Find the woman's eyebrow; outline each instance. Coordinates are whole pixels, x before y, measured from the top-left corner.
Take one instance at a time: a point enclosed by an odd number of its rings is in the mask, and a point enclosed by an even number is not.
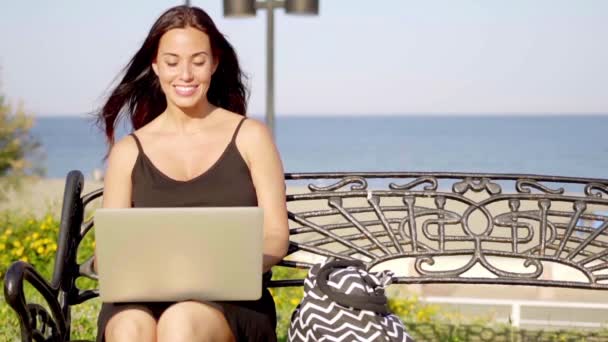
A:
[[[204,51],[199,51],[201,52],[197,52],[191,55],[191,57],[195,57],[200,55],[204,55],[208,56],[208,53]],[[165,55],[176,57],[181,57],[177,54],[169,52],[166,52],[162,54]]]

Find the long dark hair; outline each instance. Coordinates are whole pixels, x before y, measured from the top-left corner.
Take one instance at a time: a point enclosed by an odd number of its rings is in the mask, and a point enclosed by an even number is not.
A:
[[[241,70],[233,47],[219,31],[212,20],[206,12],[199,8],[181,5],[171,8],[165,12],[159,17],[150,30],[142,46],[123,70],[124,75],[121,81],[114,89],[102,108],[96,115],[98,125],[104,130],[109,146],[113,145],[115,136],[115,127],[119,118],[125,115],[129,117],[134,130],[138,129],[151,121],[163,112],[167,105],[165,96],[161,89],[158,79],[152,68],[152,62],[156,55],[161,37],[170,29],[192,27],[200,30],[209,36],[213,57],[219,61],[217,68],[211,79],[210,87],[207,93],[208,101],[212,104],[245,116],[246,111],[248,91],[244,84],[245,76]]]

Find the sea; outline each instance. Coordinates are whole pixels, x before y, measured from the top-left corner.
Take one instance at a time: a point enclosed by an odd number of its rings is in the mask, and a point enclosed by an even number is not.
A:
[[[365,172],[388,171],[434,171],[508,173],[527,173],[598,178],[608,178],[608,115],[459,115],[393,115],[387,116],[370,114],[353,116],[343,115],[328,116],[324,115],[276,116],[275,138],[286,172],[357,171]],[[36,117],[32,133],[41,143],[44,158],[39,160],[48,178],[63,178],[71,170],[81,170],[89,179],[95,170],[103,170],[106,147],[103,134],[90,117],[76,116]],[[130,131],[129,125],[119,125],[118,136],[123,136]]]

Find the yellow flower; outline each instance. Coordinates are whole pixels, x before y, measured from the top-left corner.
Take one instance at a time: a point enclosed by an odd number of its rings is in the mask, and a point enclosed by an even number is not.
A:
[[[43,254],[44,252],[44,248],[42,247],[38,247],[36,250],[37,253],[39,254]]]
[[[40,227],[42,231],[43,230],[46,230],[47,228],[47,224],[44,222],[43,222]]]
[[[55,252],[57,249],[57,245],[54,243],[52,244],[48,247],[50,251],[51,250],[53,252]]]
[[[38,239],[36,238],[40,237],[40,234],[36,232],[32,234],[32,238],[34,239]]]
[[[7,229],[4,233],[4,235],[11,235],[12,233],[12,229],[8,228],[10,229]]]
[[[14,241],[13,242],[13,246],[17,248],[21,247],[21,242],[17,240],[16,240]]]
[[[13,255],[19,257],[21,257],[23,254],[23,250],[24,252],[23,248],[18,248],[13,251]]]
[[[6,246],[3,242],[1,245],[0,243],[0,251],[5,250]]]
[[[27,262],[28,262],[28,258],[25,256],[19,259],[22,261]]]

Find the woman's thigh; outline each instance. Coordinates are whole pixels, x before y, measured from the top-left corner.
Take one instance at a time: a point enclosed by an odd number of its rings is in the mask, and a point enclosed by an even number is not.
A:
[[[195,301],[178,302],[172,305],[163,312],[158,321],[157,330],[157,335],[158,341],[234,341],[235,339],[222,311],[221,307],[212,303],[203,303]]]

